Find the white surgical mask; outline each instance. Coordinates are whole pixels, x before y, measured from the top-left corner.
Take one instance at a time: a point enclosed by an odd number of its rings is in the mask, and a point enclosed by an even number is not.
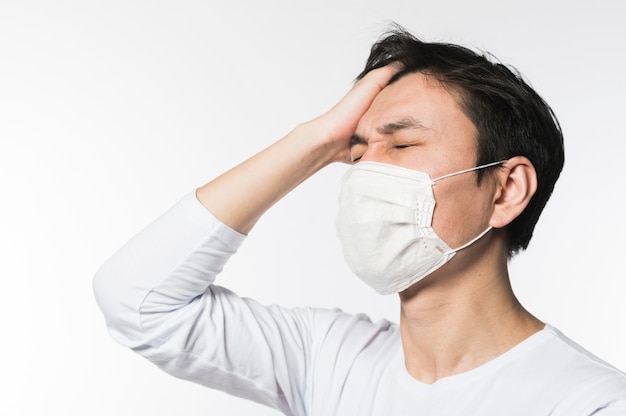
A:
[[[435,182],[448,177],[504,163],[496,162],[452,173],[433,179],[426,173],[388,164],[364,161],[354,165],[344,175],[339,200],[339,208],[336,224],[338,234],[347,263],[356,275],[382,295],[400,292],[422,279],[446,263],[460,250],[469,246],[486,234],[491,228],[490,226],[473,239],[459,247],[453,249],[437,236],[431,225],[435,204],[432,187]]]

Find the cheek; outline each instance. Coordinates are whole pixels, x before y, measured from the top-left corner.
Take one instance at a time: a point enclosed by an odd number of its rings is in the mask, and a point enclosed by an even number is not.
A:
[[[467,222],[466,211],[457,208],[458,206],[456,202],[453,198],[443,198],[444,192],[435,192],[435,197],[436,203],[433,217],[432,226],[434,230],[441,239],[452,248],[458,246],[460,228],[462,229],[463,224]]]
[[[488,225],[490,215],[489,192],[485,189],[477,187],[475,183],[468,185],[467,181],[450,181],[448,184],[439,183],[433,188],[436,204],[433,216],[433,228],[440,238],[452,248],[458,247],[464,244],[486,229]]]

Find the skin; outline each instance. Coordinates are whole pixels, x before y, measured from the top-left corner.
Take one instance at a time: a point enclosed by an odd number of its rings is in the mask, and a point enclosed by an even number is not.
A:
[[[458,252],[447,264],[400,294],[400,327],[407,371],[417,380],[431,384],[442,378],[469,371],[497,357],[545,326],[523,308],[513,294],[508,277],[506,240],[502,229],[523,211],[536,189],[536,176],[533,166],[525,157],[513,157],[477,184],[475,173],[468,173],[441,180],[433,187],[437,204],[433,219],[433,227],[440,237],[452,247],[459,247],[490,226],[494,229],[469,247]],[[302,124],[276,143],[197,190],[197,197],[204,206],[223,222],[241,233],[247,234],[264,212],[295,187],[328,164],[336,162],[356,163],[367,160],[392,164],[429,173],[432,178],[476,166],[476,128],[459,107],[455,94],[421,73],[409,74],[387,86],[389,80],[398,69],[392,65],[369,72],[334,108],[317,118]]]

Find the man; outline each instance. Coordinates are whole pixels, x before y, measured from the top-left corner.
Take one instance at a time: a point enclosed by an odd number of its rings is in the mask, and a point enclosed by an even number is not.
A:
[[[131,241],[101,268],[95,280],[95,291],[113,337],[174,375],[272,406],[291,415],[626,415],[626,375],[590,354],[524,309],[512,293],[507,270],[508,258],[528,245],[535,224],[564,165],[561,131],[548,105],[518,76],[505,67],[456,45],[424,43],[398,28],[375,43],[366,67],[353,88],[330,112],[299,126],[278,142],[189,195]],[[332,162],[354,163],[343,179],[337,224],[346,259],[356,274],[380,293],[399,293],[401,312],[399,325],[329,310],[265,307],[214,284],[215,276],[264,212],[308,177]]]

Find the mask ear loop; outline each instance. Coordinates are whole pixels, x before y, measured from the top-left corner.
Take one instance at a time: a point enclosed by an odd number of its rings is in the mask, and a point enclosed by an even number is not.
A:
[[[451,249],[453,250],[451,251],[455,253],[461,250],[466,248],[476,242],[490,231],[491,231],[493,227],[488,225],[487,229],[486,229],[477,236],[466,243],[455,249]]]
[[[443,179],[462,174],[477,170],[478,170],[502,164],[506,162],[508,160],[500,160],[502,161],[493,162],[486,164],[470,168],[455,172],[447,174],[441,176],[431,180],[431,183],[434,184],[438,181]]]

